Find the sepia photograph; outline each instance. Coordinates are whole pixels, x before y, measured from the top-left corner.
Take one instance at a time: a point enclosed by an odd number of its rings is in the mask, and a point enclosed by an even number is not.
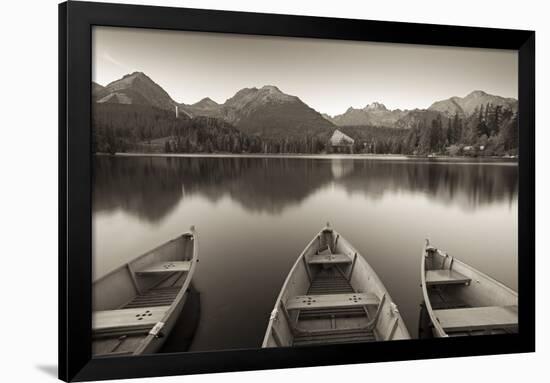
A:
[[[95,357],[322,345],[518,333],[518,52],[509,50],[133,28],[94,26],[92,30],[92,275],[92,352]]]

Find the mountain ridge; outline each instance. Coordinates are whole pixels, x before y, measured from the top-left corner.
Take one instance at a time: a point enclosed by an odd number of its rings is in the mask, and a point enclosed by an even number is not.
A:
[[[430,110],[437,111],[448,117],[450,117],[456,114],[467,117],[475,113],[477,107],[478,110],[483,105],[491,104],[493,106],[500,106],[510,109],[514,112],[516,112],[518,107],[518,101],[513,98],[508,98],[487,93],[481,90],[474,90],[464,97],[455,96],[447,99],[436,101],[427,109]]]
[[[325,117],[338,126],[360,126],[369,125],[385,127],[410,128],[417,124],[421,119],[428,120],[434,118],[439,114],[443,117],[449,118],[457,114],[461,117],[469,117],[481,108],[489,104],[509,109],[513,112],[517,112],[518,101],[513,98],[508,98],[490,94],[481,90],[474,90],[464,97],[454,96],[446,99],[433,102],[430,107],[423,109],[417,108],[409,110],[393,109],[389,109],[383,104],[379,102],[374,102],[362,108],[356,108],[350,107],[342,114],[332,117],[325,114]]]
[[[98,103],[118,103],[140,105],[148,105],[167,110],[173,110],[177,104],[163,88],[142,72],[134,72],[124,76],[117,80],[111,82],[96,92],[95,97]]]
[[[486,105],[499,106],[516,113],[518,103],[516,99],[493,95],[481,90],[475,90],[463,97],[455,96],[442,100],[434,101],[428,108],[407,110],[395,109],[388,109],[382,102],[376,101],[359,108],[350,107],[342,114],[334,116],[320,113],[306,104],[297,96],[285,93],[275,85],[266,84],[261,87],[242,88],[221,104],[206,96],[194,104],[177,103],[163,88],[142,72],[133,72],[104,86],[92,82],[92,95],[95,102],[100,103],[147,105],[166,110],[174,110],[177,105],[181,113],[193,118],[201,116],[222,119],[249,135],[258,135],[265,138],[280,138],[296,136],[308,136],[332,131],[339,126],[373,126],[410,129],[439,117],[451,118],[456,114],[462,117],[468,117]]]
[[[222,117],[242,131],[248,134],[271,138],[280,138],[286,135],[294,136],[299,135],[312,135],[324,130],[328,130],[334,126],[331,122],[325,119],[321,114],[310,107],[297,97],[283,92],[278,88],[272,85],[266,85],[261,88],[246,88],[239,91],[224,103],[222,109]]]
[[[358,109],[351,107],[348,108],[345,113],[332,117],[331,120],[336,126],[359,126],[368,125],[390,127],[394,126],[400,118],[402,118],[406,112],[399,109],[394,110],[390,110],[382,103],[378,102],[374,102]]]

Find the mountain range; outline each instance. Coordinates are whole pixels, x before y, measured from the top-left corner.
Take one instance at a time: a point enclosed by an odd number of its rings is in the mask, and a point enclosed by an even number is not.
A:
[[[430,121],[440,115],[447,118],[453,117],[456,114],[462,118],[470,116],[482,106],[489,104],[493,106],[499,106],[516,112],[518,105],[517,99],[511,98],[506,98],[489,94],[480,90],[476,90],[464,97],[452,97],[448,99],[434,102],[429,108],[425,109],[401,110],[402,109],[388,110],[385,105],[375,102],[360,109],[350,107],[345,113],[331,117],[325,114],[325,118],[332,122],[338,126],[357,126],[366,125],[388,127],[409,128],[413,127],[421,120]]]
[[[492,95],[479,90],[474,91],[464,97],[452,97],[445,100],[435,101],[428,109],[399,110],[391,110],[381,103],[375,102],[358,109],[351,107],[347,109],[345,113],[332,117],[326,114],[322,114],[307,105],[297,96],[286,94],[274,85],[266,85],[260,88],[245,88],[240,90],[222,104],[218,103],[207,97],[194,104],[186,104],[175,102],[164,89],[143,73],[135,72],[103,86],[92,82],[92,96],[94,101],[101,104],[105,103],[143,105],[151,106],[161,109],[174,111],[177,105],[179,113],[192,118],[202,116],[221,119],[247,134],[279,139],[287,137],[308,136],[333,130],[338,126],[375,126],[407,129],[416,126],[422,121],[431,121],[439,116],[449,118],[457,114],[461,117],[470,116],[481,107],[490,104],[517,112],[518,103],[516,99]]]
[[[319,113],[308,106],[297,97],[286,94],[273,85],[267,85],[260,88],[246,88],[239,91],[232,97],[227,100],[223,104],[219,104],[209,98],[205,98],[197,103],[189,105],[180,104],[181,108],[193,117],[204,116],[219,118],[229,122],[245,133],[270,138],[280,138],[286,135],[302,135],[306,133],[314,134],[320,131],[333,127],[333,124],[326,120]]]
[[[333,124],[298,98],[284,93],[274,86],[268,85],[259,88],[246,88],[239,91],[223,104],[219,104],[209,98],[205,98],[194,104],[189,105],[175,102],[166,91],[142,72],[134,72],[103,87],[93,82],[92,92],[93,98],[97,103],[107,103],[147,105],[167,110],[174,110],[177,105],[179,111],[185,113],[190,117],[206,116],[222,119],[248,134],[271,138],[279,138],[289,135],[302,135],[306,132],[313,135],[319,132],[333,127]]]
[[[453,116],[457,114],[460,116],[467,116],[471,115],[482,105],[490,104],[493,106],[500,106],[516,112],[518,107],[518,101],[513,98],[506,98],[494,95],[492,95],[480,90],[476,90],[464,97],[452,97],[448,99],[434,102],[428,109],[442,113],[447,116]]]
[[[358,109],[351,107],[347,109],[345,113],[329,118],[335,125],[342,126],[356,126],[361,125],[384,126],[389,126],[387,127],[395,126],[396,123],[407,114],[407,111],[403,111],[399,109],[393,110],[388,110],[385,105],[377,102],[374,102],[360,109]]]

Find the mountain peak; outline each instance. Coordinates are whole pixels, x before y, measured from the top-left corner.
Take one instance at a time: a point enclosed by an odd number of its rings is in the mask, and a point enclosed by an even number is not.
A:
[[[119,101],[119,103],[146,105],[168,110],[172,110],[175,103],[164,89],[156,83],[144,73],[138,71],[125,75],[121,78],[110,83],[101,89],[96,87],[96,94],[99,100],[106,100]]]
[[[245,88],[240,90],[232,97],[226,100],[222,107],[224,118],[244,133],[254,135],[260,135],[271,138],[297,137],[306,134],[312,134],[333,127],[330,121],[301,101],[298,97],[284,93],[277,87],[273,85],[265,85],[260,88]]]
[[[280,89],[273,85],[265,85],[260,89],[267,91],[269,91],[271,93],[283,93],[280,90]]]
[[[146,82],[154,83],[145,73],[136,71],[132,73],[124,75],[123,77],[108,84],[106,87],[114,86],[119,88],[124,87],[131,86],[134,82],[136,80],[146,80]]]
[[[132,73],[127,75],[127,76],[140,77],[145,77],[149,78],[148,77],[144,72],[139,71],[135,71]]]
[[[247,100],[262,104],[272,102],[276,103],[295,102],[299,100],[296,96],[289,95],[283,92],[277,87],[273,85],[265,85],[259,89],[255,88],[238,91],[236,95],[244,95]]]
[[[143,79],[150,79],[145,73],[137,71],[134,72],[129,74],[124,75],[121,80],[128,79],[134,79],[138,78]]]
[[[479,97],[486,96],[489,95],[485,92],[481,90],[474,90],[469,94],[465,97]]]
[[[369,104],[366,106],[365,106],[364,110],[371,111],[377,110],[386,111],[387,109],[384,104],[378,102],[374,102],[370,104]]]
[[[215,101],[208,97],[205,97],[196,103],[191,106],[202,107],[215,107],[219,105],[219,104],[215,102]]]
[[[339,126],[367,126],[365,125],[378,126],[393,127],[394,125],[406,112],[398,109],[392,110],[387,109],[385,105],[379,102],[374,102],[365,106],[365,107],[356,109],[352,107],[348,108],[345,113],[335,116],[330,120]]]
[[[480,90],[475,90],[464,97],[459,97],[455,96],[447,99],[434,102],[428,109],[442,113],[448,116],[452,116],[456,114],[468,116],[472,114],[482,105],[489,103],[500,106],[513,111],[517,110],[518,103],[516,99],[510,98],[505,98],[500,96],[489,94],[487,92]]]

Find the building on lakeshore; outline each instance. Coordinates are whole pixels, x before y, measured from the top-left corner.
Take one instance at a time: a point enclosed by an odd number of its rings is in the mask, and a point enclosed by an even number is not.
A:
[[[335,130],[329,141],[329,149],[331,153],[348,153],[353,154],[354,139],[345,134],[338,130]]]

